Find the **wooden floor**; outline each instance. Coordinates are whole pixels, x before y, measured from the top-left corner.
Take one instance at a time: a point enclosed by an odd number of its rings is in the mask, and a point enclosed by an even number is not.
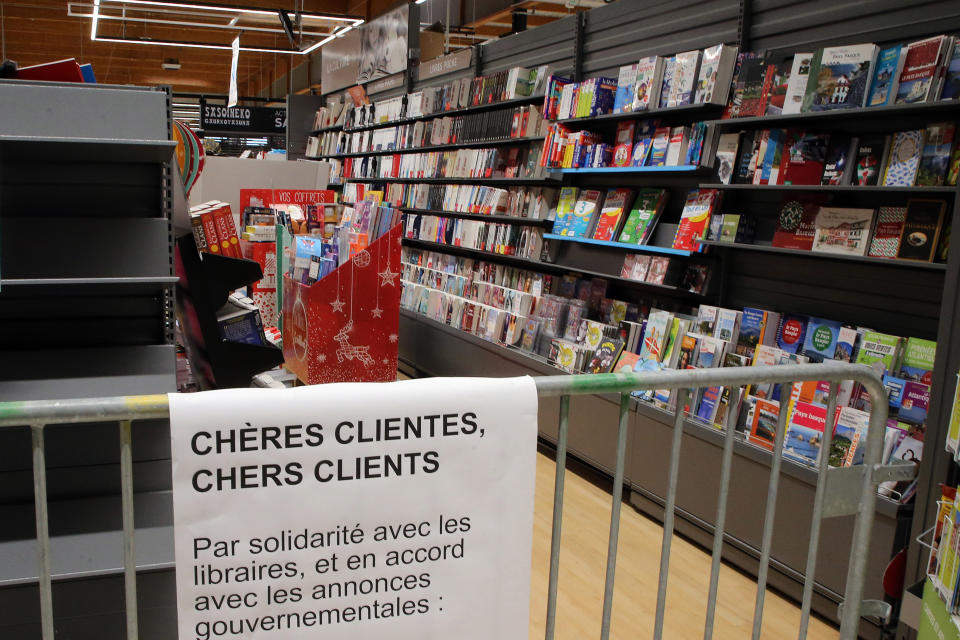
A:
[[[581,640],[599,637],[611,502],[610,493],[568,470],[566,475],[556,638]],[[631,640],[651,638],[655,614],[662,527],[625,504],[622,511],[611,637]],[[664,639],[687,640],[702,638],[711,561],[708,553],[676,536],[673,540]],[[555,466],[552,460],[538,452],[532,574],[530,640],[541,640],[544,636]],[[724,565],[720,577],[720,590],[714,638],[740,640],[751,637],[756,585],[752,579]],[[762,638],[781,640],[796,638],[799,624],[799,607],[768,590],[764,610]],[[812,618],[807,638],[814,640],[838,638],[838,630],[818,619]]]

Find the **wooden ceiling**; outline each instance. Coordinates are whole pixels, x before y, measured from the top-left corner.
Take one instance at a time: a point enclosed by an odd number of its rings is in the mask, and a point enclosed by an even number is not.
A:
[[[68,2],[61,0],[0,0],[0,14],[2,18],[2,56],[25,66],[67,58],[75,58],[81,63],[92,63],[98,82],[107,84],[172,85],[175,92],[224,94],[228,92],[231,51],[170,46],[154,46],[96,41],[90,39],[91,19],[68,16]],[[242,51],[239,58],[238,82],[241,95],[254,95],[287,72],[291,63],[295,66],[303,62],[304,56]],[[155,39],[194,42],[231,41],[236,32],[156,24],[128,23],[124,34],[118,21],[100,20],[97,34],[133,38],[145,36]],[[277,48],[288,48],[289,44],[284,34],[267,34],[246,31],[241,37],[242,46]],[[349,3],[354,12],[359,13],[356,0],[305,0],[303,11],[347,13]],[[292,10],[299,3],[294,0],[204,0],[206,4],[243,5]],[[176,71],[163,70],[161,64],[165,58],[177,58],[182,67]],[[74,12],[88,13],[92,0],[74,3]]]

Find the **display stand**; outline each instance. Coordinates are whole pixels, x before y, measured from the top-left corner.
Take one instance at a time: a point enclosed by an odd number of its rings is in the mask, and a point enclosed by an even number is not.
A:
[[[217,322],[217,311],[226,303],[230,292],[261,279],[263,275],[260,265],[253,261],[206,253],[201,258],[192,235],[187,233],[176,240],[176,270],[180,279],[177,288],[177,312],[184,329],[191,363],[201,387],[205,389],[240,387],[248,387],[254,375],[283,363],[282,353],[276,347],[230,342],[222,339]]]
[[[283,278],[283,342],[286,367],[306,384],[353,381],[374,382],[396,380],[400,295],[401,225],[397,225],[314,285],[300,284],[285,274]]]

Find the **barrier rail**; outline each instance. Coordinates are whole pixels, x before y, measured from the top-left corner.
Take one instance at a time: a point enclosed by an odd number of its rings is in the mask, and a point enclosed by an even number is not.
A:
[[[678,392],[665,507],[654,635],[659,640],[663,633],[680,455],[687,400],[699,388],[719,386],[734,388],[729,406],[739,406],[743,386],[761,383],[830,382],[826,425],[834,425],[839,383],[847,379],[860,383],[873,398],[886,397],[880,375],[866,366],[830,362],[819,364],[710,369],[671,370],[656,372],[534,377],[539,396],[561,397],[545,639],[552,640],[555,634],[559,563],[570,396],[604,393],[620,393],[620,412],[600,640],[609,639],[631,391],[669,388]],[[44,426],[52,424],[116,421],[119,425],[126,624],[128,640],[138,639],[134,542],[132,463],[132,420],[168,418],[168,400],[165,394],[88,399],[0,403],[0,427],[29,426],[32,433],[33,468],[42,628],[42,640],[54,640],[46,485]],[[825,428],[820,457],[801,607],[800,640],[807,636],[822,518],[856,515],[845,592],[846,601],[861,603],[858,607],[840,606],[841,640],[856,639],[860,616],[889,617],[890,605],[880,601],[861,601],[877,487],[883,481],[912,479],[915,464],[880,465],[887,416],[886,403],[873,403],[863,465],[835,468],[827,465],[833,429]],[[705,640],[712,639],[734,442],[736,412],[729,411],[725,419],[725,431],[704,635]],[[760,637],[787,414],[779,412],[764,519],[752,634],[754,640]]]

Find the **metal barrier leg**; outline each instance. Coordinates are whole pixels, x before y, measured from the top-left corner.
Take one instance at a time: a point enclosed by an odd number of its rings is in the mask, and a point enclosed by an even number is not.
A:
[[[630,401],[630,394],[624,392],[621,397],[615,473],[612,490],[612,504],[610,528],[608,543],[607,562],[601,633],[601,640],[608,640],[610,632],[610,625],[614,593],[614,585],[619,533],[623,483]]]
[[[772,537],[774,525],[783,446],[788,411],[783,406],[786,402],[784,394],[789,393],[788,383],[782,383],[781,388],[781,409],[779,413],[777,429],[771,465],[770,479],[766,503],[760,562],[757,579],[757,591],[754,616],[752,640],[759,640],[762,626],[763,611],[767,579],[772,543]]]
[[[562,520],[564,486],[567,442],[569,418],[570,395],[563,395],[560,400],[559,426],[557,443],[553,519],[552,526],[551,547],[545,639],[553,640],[555,632],[556,620],[556,606],[558,587],[558,578]]]
[[[731,409],[739,407],[743,389],[737,386],[730,394],[728,401],[728,409],[724,423],[725,435],[722,459],[717,513],[712,554],[711,574],[704,632],[704,640],[711,640],[714,629],[716,605],[718,594],[718,585],[725,524],[725,519],[731,472],[737,412]]]
[[[137,606],[134,525],[134,516],[131,421],[119,421],[122,515],[124,552],[124,578],[127,640],[137,640],[138,634],[138,615]]]
[[[668,580],[670,553],[674,524],[674,514],[679,467],[679,456],[682,440],[685,416],[684,408],[687,404],[690,394],[690,390],[686,388],[677,389],[677,408],[674,426],[666,503],[664,509],[663,538],[662,545],[654,635],[655,640],[659,640],[662,636],[665,613],[667,584]]]
[[[824,433],[820,448],[820,456],[817,483],[815,493],[809,543],[801,610],[801,618],[798,636],[798,640],[805,640],[808,632],[811,605],[823,510],[823,502],[826,488],[830,454],[837,401],[839,383],[832,382],[830,388]]]
[[[38,583],[40,594],[42,640],[54,640],[50,552],[49,537],[44,435],[42,423],[31,425],[33,463],[34,495],[38,549]]]

